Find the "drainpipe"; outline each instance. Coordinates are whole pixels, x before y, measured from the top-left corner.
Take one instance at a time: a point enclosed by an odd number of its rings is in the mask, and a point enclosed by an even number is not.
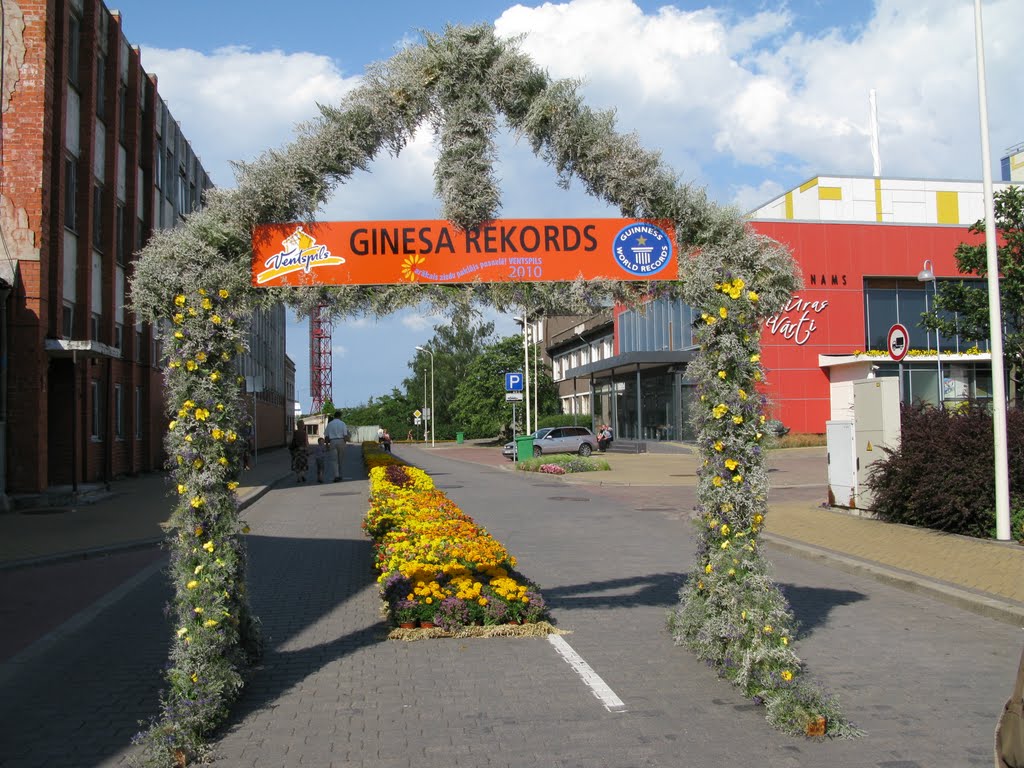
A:
[[[7,301],[11,288],[4,280],[0,280],[0,512],[8,512],[11,508],[6,486],[7,464],[7,375],[8,367],[7,308]]]

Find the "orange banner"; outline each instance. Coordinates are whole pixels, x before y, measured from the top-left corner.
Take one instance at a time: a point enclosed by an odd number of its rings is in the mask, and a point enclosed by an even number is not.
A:
[[[259,225],[253,232],[252,285],[262,287],[321,285],[448,284],[515,281],[532,282],[571,281],[577,279],[646,280],[674,280],[679,278],[673,228],[669,222],[631,219],[503,219],[463,232],[446,220],[290,223]]]

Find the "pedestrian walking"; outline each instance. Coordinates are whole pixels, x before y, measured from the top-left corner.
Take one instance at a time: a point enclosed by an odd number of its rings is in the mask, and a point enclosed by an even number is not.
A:
[[[328,453],[325,439],[321,436],[313,450],[313,455],[315,463],[317,482],[320,483],[324,482],[325,469],[327,461]]]
[[[349,432],[346,424],[342,419],[339,411],[335,411],[332,420],[326,425],[325,436],[329,457],[333,458],[335,467],[334,482],[340,482],[343,477],[343,462],[345,445],[349,438]]]

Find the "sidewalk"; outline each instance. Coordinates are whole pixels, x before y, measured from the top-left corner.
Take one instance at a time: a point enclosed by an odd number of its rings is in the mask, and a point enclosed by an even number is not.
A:
[[[110,494],[92,503],[42,512],[23,511],[0,515],[0,570],[24,566],[66,561],[79,558],[156,545],[164,538],[162,524],[168,520],[173,507],[169,475],[164,472],[151,472],[132,478],[112,481]],[[284,447],[259,453],[251,469],[242,473],[237,493],[242,509],[253,503],[290,472],[290,455]]]

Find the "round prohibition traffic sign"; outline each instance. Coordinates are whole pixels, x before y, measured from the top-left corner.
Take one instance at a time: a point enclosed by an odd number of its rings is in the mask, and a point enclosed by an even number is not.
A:
[[[901,361],[907,354],[909,350],[909,331],[904,325],[897,323],[890,328],[887,337],[887,347],[888,353],[894,361]]]

